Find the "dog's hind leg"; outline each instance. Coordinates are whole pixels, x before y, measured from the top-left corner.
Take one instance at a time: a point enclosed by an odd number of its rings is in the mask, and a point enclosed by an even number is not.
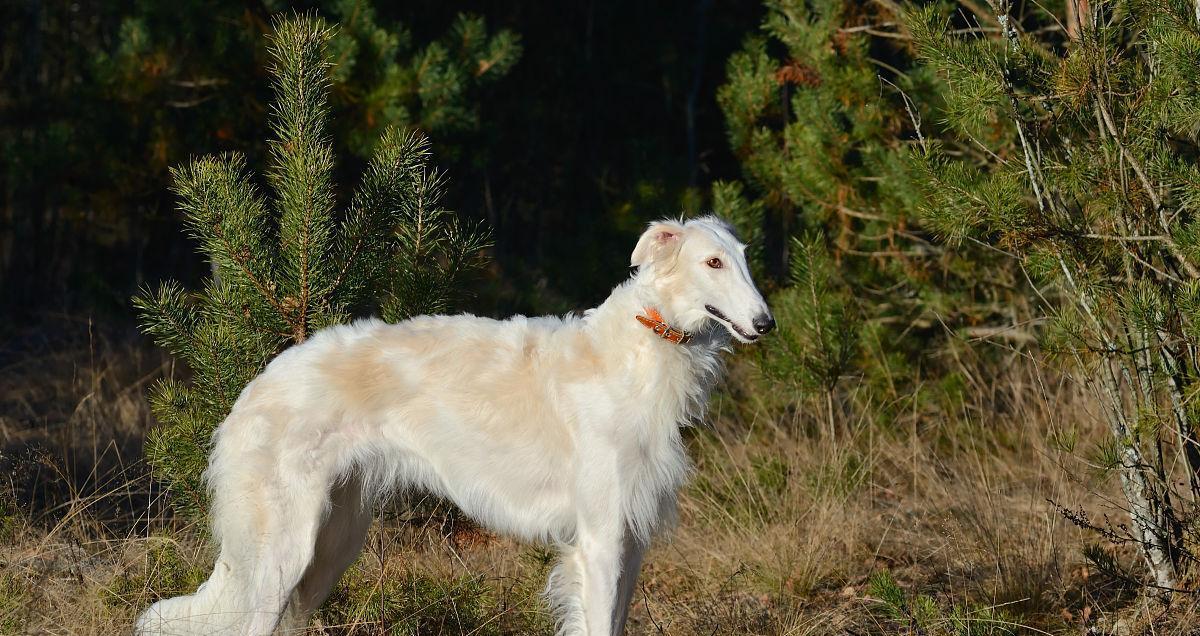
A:
[[[319,608],[341,576],[359,555],[373,516],[369,502],[364,501],[361,482],[355,477],[333,488],[329,513],[317,537],[313,558],[295,591],[277,633],[282,634],[298,633],[305,628],[312,613]]]
[[[221,542],[220,556],[208,581],[193,595],[165,600],[155,604],[140,617],[134,632],[140,636],[191,636],[195,635],[266,636],[275,629],[289,600],[311,561],[329,487],[328,483],[312,483],[317,479],[300,477],[282,470],[259,471],[260,465],[237,465],[234,470],[214,473],[214,532]]]
[[[244,595],[247,619],[243,633],[249,636],[266,636],[276,629],[290,600],[312,562],[330,487],[329,483],[311,475],[309,480],[292,472],[291,476],[281,476],[266,488],[256,507],[246,510],[241,521],[251,521],[248,528],[233,534],[223,531],[222,536],[225,542],[248,540],[257,544],[252,548],[253,556],[242,563],[243,574],[247,582]]]
[[[556,632],[557,636],[575,636],[585,634],[587,629],[582,605],[581,590],[582,562],[578,549],[572,546],[563,546],[563,552],[558,563],[550,574],[544,594],[555,615],[558,628]]]
[[[246,636],[267,636],[275,630],[289,601],[313,558],[317,536],[327,509],[333,475],[319,462],[314,462],[312,453],[281,453],[280,449],[298,446],[285,440],[254,447],[230,433],[266,428],[271,421],[263,419],[251,422],[247,428],[219,433],[207,476],[213,495],[212,513],[214,534],[222,546],[216,569],[227,568],[219,579],[216,572],[208,585],[212,600],[207,609],[220,621],[215,628],[198,633]]]
[[[227,596],[232,588],[231,569],[226,562],[219,559],[211,576],[194,594],[161,600],[155,603],[138,617],[133,632],[135,636],[199,636],[205,634],[233,634],[238,618],[236,611]]]

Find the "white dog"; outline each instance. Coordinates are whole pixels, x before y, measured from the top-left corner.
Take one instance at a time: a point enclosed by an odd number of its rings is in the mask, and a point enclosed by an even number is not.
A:
[[[360,551],[372,516],[373,501],[401,489],[422,489],[447,498],[484,526],[525,540],[554,542],[563,550],[547,589],[561,616],[561,634],[600,636],[622,634],[642,556],[653,531],[673,519],[677,492],[690,471],[679,428],[701,416],[728,334],[747,343],[774,328],[774,320],[753,282],[740,244],[722,221],[710,218],[652,224],[640,239],[630,259],[638,272],[584,317],[514,318],[501,322],[467,315],[420,317],[393,326],[373,319],[330,328],[279,355],[242,393],[218,431],[206,479],[212,495],[212,524],[221,548],[214,572],[195,594],[157,602],[136,621],[138,635],[264,635],[302,627]]]

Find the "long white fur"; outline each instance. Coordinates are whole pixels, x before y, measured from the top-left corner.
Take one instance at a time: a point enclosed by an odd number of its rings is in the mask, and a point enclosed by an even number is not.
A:
[[[548,597],[560,615],[560,634],[609,636],[622,633],[641,558],[653,532],[672,522],[677,492],[691,470],[679,429],[700,417],[730,334],[743,342],[756,337],[750,325],[770,313],[750,277],[741,245],[720,220],[710,218],[651,224],[630,259],[639,270],[598,307],[579,317],[512,318],[503,322],[468,315],[421,317],[393,325],[372,319],[330,328],[279,355],[243,392],[218,431],[206,478],[213,499],[212,525],[221,550],[211,578],[194,594],[157,602],[139,617],[134,632],[141,636],[217,634],[262,635],[301,629],[361,549],[376,500],[400,490],[419,489],[446,497],[487,528],[526,540],[552,542],[563,554],[548,583]],[[672,326],[699,333],[693,343],[669,344],[634,319],[648,307],[657,308]],[[721,330],[705,305],[716,306],[728,321]]]

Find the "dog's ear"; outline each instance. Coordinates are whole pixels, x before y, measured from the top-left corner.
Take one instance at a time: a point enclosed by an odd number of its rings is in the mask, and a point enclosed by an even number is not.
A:
[[[660,260],[675,253],[679,248],[684,230],[683,226],[673,222],[662,221],[651,224],[647,230],[643,233],[631,255],[631,266],[642,267],[652,262]]]

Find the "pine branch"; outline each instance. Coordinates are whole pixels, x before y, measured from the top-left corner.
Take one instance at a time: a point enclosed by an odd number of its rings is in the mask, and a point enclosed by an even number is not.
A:
[[[1166,217],[1165,209],[1156,189],[1150,181],[1141,163],[1128,149],[1118,133],[1103,99],[1097,98],[1095,102],[1102,121],[1125,159],[1133,170],[1153,204],[1154,211],[1158,216],[1160,226],[1164,232],[1170,233],[1171,226]],[[1200,270],[1189,261],[1169,235],[1163,237],[1163,242],[1177,261],[1191,278],[1200,278]]]
[[[324,292],[328,274],[326,257],[330,247],[333,202],[332,179],[333,164],[331,147],[324,135],[327,115],[330,65],[327,59],[327,44],[332,32],[317,18],[302,17],[277,23],[270,50],[274,65],[276,99],[272,109],[272,128],[276,138],[272,144],[273,163],[269,176],[278,196],[280,212],[280,242],[290,295],[282,301],[295,343],[308,338],[312,297]]]
[[[283,308],[269,281],[273,274],[273,265],[263,237],[267,213],[265,204],[251,185],[244,169],[244,159],[239,154],[219,157],[206,157],[193,161],[181,168],[172,169],[173,189],[180,198],[180,207],[184,213],[185,226],[191,236],[201,243],[206,254],[231,284],[250,286],[267,303],[282,314]]]
[[[189,357],[192,353],[196,344],[195,333],[198,321],[197,316],[188,305],[185,292],[179,284],[173,281],[168,281],[160,286],[156,294],[146,289],[133,298],[133,303],[140,316],[140,329],[153,337],[156,343],[176,356]]]
[[[362,184],[356,193],[339,233],[340,238],[337,252],[342,265],[330,286],[331,294],[341,296],[350,304],[356,303],[358,293],[375,280],[385,261],[384,255],[392,244],[391,240],[380,240],[381,235],[391,235],[402,221],[397,215],[409,197],[413,194],[430,152],[428,139],[416,132],[403,135],[395,129],[387,129],[376,154],[370,163]],[[348,283],[350,288],[343,291],[343,285]]]

